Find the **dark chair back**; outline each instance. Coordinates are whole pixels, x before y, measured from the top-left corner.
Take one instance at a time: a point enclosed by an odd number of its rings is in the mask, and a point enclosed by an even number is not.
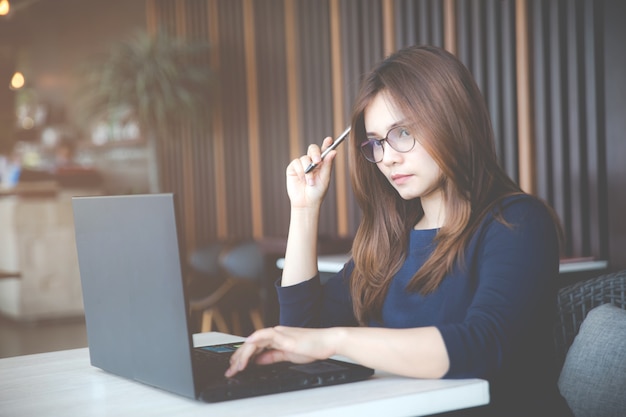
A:
[[[610,303],[626,310],[626,270],[612,273],[589,279],[561,288],[557,296],[557,312],[554,333],[557,361],[559,368],[563,363],[568,351],[583,321],[590,310],[603,304]]]

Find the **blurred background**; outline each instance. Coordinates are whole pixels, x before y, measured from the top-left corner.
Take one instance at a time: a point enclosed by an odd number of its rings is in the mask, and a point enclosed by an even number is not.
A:
[[[350,121],[350,108],[361,78],[374,63],[395,50],[411,44],[433,44],[452,51],[470,68],[485,95],[493,120],[499,158],[504,168],[525,190],[544,199],[556,209],[568,238],[562,254],[564,262],[593,262],[593,269],[562,278],[568,280],[599,272],[626,268],[626,84],[626,4],[619,0],[0,0],[0,275],[0,343],[12,344],[0,356],[49,349],[28,339],[25,332],[42,332],[41,323],[62,322],[76,330],[73,345],[85,345],[81,294],[73,235],[70,197],[76,195],[175,192],[179,200],[185,250],[191,256],[217,241],[255,241],[265,256],[263,320],[273,325],[276,315],[271,285],[281,272],[273,265],[283,254],[290,207],[284,188],[284,168],[311,143],[341,132]],[[346,148],[342,148],[322,215],[320,253],[346,253],[360,216],[350,190]]]

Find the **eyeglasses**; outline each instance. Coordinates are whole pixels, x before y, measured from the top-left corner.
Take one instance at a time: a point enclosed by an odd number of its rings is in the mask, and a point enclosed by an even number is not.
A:
[[[382,161],[384,153],[384,149],[383,142],[387,142],[390,147],[396,151],[403,153],[411,151],[415,145],[415,139],[406,127],[398,126],[389,130],[384,139],[377,139],[371,138],[361,143],[360,149],[364,157],[370,162],[375,163]]]

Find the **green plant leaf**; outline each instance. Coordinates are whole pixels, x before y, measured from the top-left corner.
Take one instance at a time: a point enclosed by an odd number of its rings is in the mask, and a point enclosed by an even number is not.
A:
[[[129,109],[131,116],[136,118],[145,136],[154,136],[158,139],[177,137],[171,133],[183,123],[190,123],[193,128],[202,128],[207,122],[206,111],[210,109],[212,90],[215,82],[213,74],[209,66],[209,44],[202,42],[191,42],[161,33],[151,36],[143,31],[128,40],[112,45],[108,55],[87,66],[82,78],[81,100],[84,104],[84,112],[88,120],[95,121],[109,120],[119,114],[120,109]],[[144,131],[154,129],[153,135]]]

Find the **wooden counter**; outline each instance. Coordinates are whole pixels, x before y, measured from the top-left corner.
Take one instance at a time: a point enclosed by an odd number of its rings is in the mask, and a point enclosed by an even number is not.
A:
[[[0,195],[0,270],[15,277],[9,276],[0,280],[0,314],[19,321],[32,321],[79,316],[83,314],[82,298],[75,244],[71,199],[73,195],[99,194],[98,190],[83,190],[59,189],[50,184],[39,184],[28,189],[4,190]]]

